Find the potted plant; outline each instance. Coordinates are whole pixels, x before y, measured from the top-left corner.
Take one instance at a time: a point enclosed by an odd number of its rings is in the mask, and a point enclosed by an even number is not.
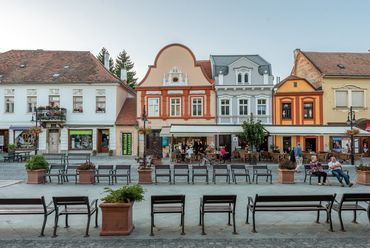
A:
[[[45,107],[41,106],[36,109],[40,110],[45,110]]]
[[[294,163],[288,159],[282,159],[284,160],[280,161],[278,169],[279,175],[279,177],[278,182],[284,184],[294,184],[295,165],[295,163]]]
[[[39,184],[43,182],[43,179],[45,172],[49,170],[49,164],[42,155],[36,154],[26,161],[25,167],[27,171],[28,176],[28,180],[27,183],[30,184]]]
[[[140,135],[144,134],[145,130],[144,127],[140,127],[139,130],[138,128],[139,134],[142,134]]]
[[[31,134],[37,134],[42,133],[42,128],[41,127],[37,127],[35,126],[31,128],[27,131]]]
[[[148,128],[145,128],[145,134],[148,135],[152,132],[152,130],[149,126]]]
[[[108,150],[109,156],[113,156],[113,150],[109,150],[109,152]]]
[[[138,157],[134,159],[139,163],[138,171],[139,179],[138,185],[139,184],[152,184],[152,171],[153,171],[151,167],[153,164],[153,160],[148,157],[147,156],[145,160],[143,157]]]
[[[16,148],[16,145],[14,144],[8,144],[8,155],[10,156],[14,156],[14,152]]]
[[[134,202],[141,202],[144,198],[144,193],[147,191],[143,189],[141,185],[134,185],[130,186],[123,186],[122,188],[115,190],[110,189],[112,188],[105,187],[105,193],[109,194],[100,200],[104,201],[99,205],[102,212],[102,230],[100,233],[101,236],[124,235],[129,235],[134,228],[133,221],[133,206]]]
[[[97,154],[97,150],[93,150],[92,153],[93,156],[96,156]]]
[[[162,147],[158,147],[157,144],[157,142],[153,142],[153,149],[147,152],[150,154],[152,154],[152,158],[154,166],[155,165],[161,165],[162,163],[162,159],[163,155],[162,151]]]
[[[364,185],[370,185],[370,166],[361,164],[360,165],[356,167],[357,179],[356,183]]]
[[[268,147],[270,147],[270,150],[274,150],[275,149],[275,145],[273,144],[272,144]]]
[[[86,162],[82,164],[77,168],[79,176],[79,184],[92,184],[94,181],[94,177],[96,166],[91,162]]]
[[[359,129],[355,128],[350,129],[346,130],[346,133],[349,135],[355,135],[359,134]]]

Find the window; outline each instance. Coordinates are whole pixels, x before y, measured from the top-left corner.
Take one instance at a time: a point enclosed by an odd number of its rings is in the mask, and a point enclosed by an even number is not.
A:
[[[282,119],[291,119],[291,103],[283,103],[282,106]]]
[[[240,99],[239,102],[239,115],[248,115],[248,100],[246,99]]]
[[[294,82],[294,87],[297,87],[297,82]]]
[[[347,103],[348,93],[347,91],[336,91],[335,93],[336,107],[347,107]]]
[[[27,112],[32,113],[33,111],[34,113],[37,107],[37,97],[35,96],[28,96],[27,99]]]
[[[248,68],[244,67],[246,68],[241,68],[235,69],[236,83],[238,85],[246,84],[250,84],[250,77],[252,70],[253,69]]]
[[[176,117],[181,116],[181,99],[179,98],[171,98],[170,105],[170,116]]]
[[[246,73],[245,75],[244,73],[244,82],[247,83],[248,83],[248,76],[250,76]]]
[[[73,112],[76,113],[82,113],[83,111],[83,97],[81,96],[74,96],[73,99]]]
[[[304,119],[312,119],[313,117],[313,103],[304,103]]]
[[[203,106],[202,101],[204,99],[200,98],[192,98],[192,116],[200,116],[204,115],[202,113]]]
[[[28,131],[30,130],[14,130],[14,139],[16,147],[16,149],[35,149],[36,134],[32,134]]]
[[[238,74],[238,83],[242,83],[242,74]]]
[[[159,115],[159,98],[149,98],[148,101],[148,116],[151,117],[158,117]]]
[[[104,96],[99,96],[97,97],[96,98],[96,113],[105,113],[106,105],[106,97]]]
[[[5,99],[5,113],[14,113],[14,97],[12,96],[6,96]]]
[[[362,91],[352,91],[352,106],[355,107],[364,107],[364,100],[363,102],[364,98],[364,92]]]
[[[221,102],[221,115],[230,115],[230,100],[226,99],[222,99]]]
[[[91,150],[93,142],[92,141],[92,130],[70,130],[69,133],[69,141],[70,139],[69,145],[69,149],[87,150]]]
[[[49,106],[52,107],[56,107],[56,106],[60,107],[60,96],[53,95],[55,96],[49,96]]]
[[[257,115],[266,115],[266,109],[267,105],[266,103],[266,99],[258,99],[257,102]]]

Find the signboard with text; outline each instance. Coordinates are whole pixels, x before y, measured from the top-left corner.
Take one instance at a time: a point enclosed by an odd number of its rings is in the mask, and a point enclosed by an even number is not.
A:
[[[132,147],[132,140],[131,133],[123,133],[122,136],[122,155],[132,155],[132,151],[131,153]]]

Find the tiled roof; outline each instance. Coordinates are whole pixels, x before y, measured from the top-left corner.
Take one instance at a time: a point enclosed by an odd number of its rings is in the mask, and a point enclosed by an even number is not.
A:
[[[202,65],[204,70],[204,71],[210,80],[211,78],[212,80],[212,73],[211,64],[210,60],[198,60],[197,63]]]
[[[370,75],[370,53],[354,53],[332,52],[302,52],[319,70],[322,74],[329,75]]]
[[[0,75],[2,75],[1,80],[2,83],[20,83],[41,83],[64,82],[68,83],[75,82],[123,82],[108,71],[105,68],[89,51],[55,51],[33,50],[11,50],[0,54]],[[20,65],[25,65],[22,69]]]
[[[118,125],[136,125],[137,121],[136,120],[137,111],[136,113],[136,98],[126,98],[126,100],[118,116],[115,124]]]

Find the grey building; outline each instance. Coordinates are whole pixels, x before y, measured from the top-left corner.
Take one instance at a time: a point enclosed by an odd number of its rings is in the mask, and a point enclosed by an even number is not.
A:
[[[273,85],[273,78],[271,64],[264,59],[259,55],[210,55],[213,79],[215,79],[216,103],[216,123],[220,125],[239,125],[245,121],[249,120],[250,115],[252,112],[255,119],[260,120],[264,124],[272,124],[272,116],[271,97]],[[220,135],[218,144],[222,146],[226,145],[226,150],[232,152],[238,146],[244,146],[241,138],[234,134],[228,135]],[[267,138],[265,143],[267,151],[268,142]]]

